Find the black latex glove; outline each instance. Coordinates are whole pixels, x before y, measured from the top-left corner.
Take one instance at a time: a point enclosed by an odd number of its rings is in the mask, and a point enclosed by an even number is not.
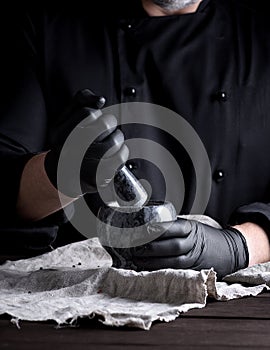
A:
[[[153,225],[149,225],[148,230],[160,230],[163,232],[159,238],[146,245],[134,248],[133,253],[133,261],[139,270],[154,270],[166,268],[185,269],[193,269],[197,270],[206,269],[213,267],[217,274],[219,279],[242,268],[247,267],[249,259],[248,249],[245,238],[237,229],[230,227],[220,229],[214,228],[205,224],[192,220],[178,219],[177,221],[166,223],[160,223]]]
[[[94,95],[90,90],[86,89],[78,92],[73,99],[70,105],[60,119],[57,125],[54,126],[51,135],[51,150],[47,154],[45,160],[45,169],[53,185],[63,193],[71,197],[76,197],[81,194],[95,192],[98,186],[105,186],[114,176],[117,169],[124,164],[128,157],[128,150],[124,143],[124,135],[117,127],[117,121],[114,115],[106,114],[102,114],[101,109],[105,102],[103,97]],[[66,139],[74,129],[76,133],[76,143],[64,147],[65,151],[60,158],[65,160],[65,168],[64,176],[61,177],[61,182],[57,181],[57,168],[61,150]],[[79,159],[79,150],[82,145],[86,145],[86,151],[81,165],[79,177],[81,182],[73,181],[77,177],[78,167],[74,165],[76,160]],[[99,175],[96,174],[99,163],[102,165]],[[107,150],[110,150],[102,160],[101,159]],[[84,121],[82,125],[78,126],[81,121]]]

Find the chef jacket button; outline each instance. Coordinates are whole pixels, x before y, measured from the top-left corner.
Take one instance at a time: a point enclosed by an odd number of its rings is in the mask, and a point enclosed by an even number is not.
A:
[[[217,95],[215,96],[217,101],[222,102],[226,102],[228,99],[228,94],[224,91],[219,91],[215,94]]]
[[[124,20],[122,21],[120,21],[119,24],[120,28],[124,31],[126,32],[131,31],[131,30],[133,27],[132,23],[128,22]]]
[[[125,97],[126,96],[131,97],[135,97],[136,95],[136,89],[133,87],[126,87],[124,90]]]
[[[213,175],[213,179],[217,182],[219,182],[223,181],[225,176],[225,172],[221,169],[219,169],[215,171]]]
[[[133,161],[127,161],[126,164],[127,168],[132,171],[132,170],[136,170],[137,168],[137,164]]]
[[[121,24],[121,26],[123,30],[128,31],[132,29],[132,24],[124,22],[124,23]]]

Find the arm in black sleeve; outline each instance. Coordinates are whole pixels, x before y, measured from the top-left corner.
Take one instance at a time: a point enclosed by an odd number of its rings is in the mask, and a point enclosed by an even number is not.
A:
[[[4,202],[10,203],[7,207],[14,210],[21,174],[25,164],[34,154],[44,151],[47,128],[47,118],[46,109],[43,92],[41,86],[41,76],[36,45],[37,35],[29,16],[19,11],[16,14],[9,10],[5,19],[1,24],[1,41],[3,45],[1,52],[0,71],[1,80],[0,89],[0,159],[1,163],[0,186],[1,197]]]
[[[26,162],[34,155],[44,150],[47,127],[47,119],[45,103],[40,82],[39,64],[37,58],[37,51],[35,41],[37,40],[36,33],[28,15],[24,15],[19,10],[16,14],[10,10],[5,14],[6,18],[1,23],[1,37],[3,45],[0,64],[0,74],[1,78],[0,91],[0,154],[1,170],[0,179],[1,207],[2,213],[16,215],[15,210],[21,175]]]
[[[241,224],[245,222],[251,222],[257,224],[264,229],[270,241],[270,203],[256,202],[253,203],[241,206],[235,210],[230,219],[230,224],[234,225],[239,224]]]
[[[38,43],[40,39],[34,24],[30,19],[29,15],[23,15],[17,9],[17,13],[10,11],[1,13],[1,41],[2,45],[0,67],[1,82],[0,87],[0,162],[1,166],[0,177],[0,248],[1,252],[6,251],[28,251],[34,249],[45,249],[55,240],[59,224],[65,221],[64,215],[56,215],[34,223],[22,221],[17,214],[16,209],[17,200],[21,177],[24,168],[29,159],[35,155],[45,150],[45,144],[47,128],[47,117],[45,101],[42,87],[42,71],[38,51]]]
[[[1,199],[0,204],[1,222],[3,222],[10,219],[10,217],[17,218],[16,211],[16,205],[19,189],[21,176],[25,165],[28,161],[33,155],[32,153],[25,150],[18,144],[16,145],[14,141],[1,134],[0,135],[0,160],[1,164],[0,181],[0,187]]]
[[[16,212],[16,205],[20,182],[21,175],[26,162],[34,155],[27,151],[10,139],[0,134],[0,159],[1,163],[0,182],[1,186],[0,217],[0,253],[11,254],[16,254],[35,255],[47,251],[55,240],[58,232],[59,225],[65,222],[66,218],[63,211],[58,212],[44,219],[37,222],[26,222],[20,219]]]

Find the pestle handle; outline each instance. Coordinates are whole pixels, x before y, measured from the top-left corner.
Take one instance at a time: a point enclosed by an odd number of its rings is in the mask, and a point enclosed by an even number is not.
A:
[[[126,206],[140,207],[144,205],[147,201],[148,195],[146,191],[142,185],[132,172],[124,165],[116,174],[112,182],[113,182],[115,193],[115,199],[121,207]]]
[[[122,207],[140,207],[144,205],[148,199],[148,195],[146,191],[142,185],[132,172],[124,165],[124,166],[117,171],[115,176],[113,180],[106,186],[107,188],[100,189],[103,194],[103,199],[107,204],[112,203],[117,204]],[[99,102],[100,109],[91,109],[91,120],[99,118],[102,114],[101,108],[105,103],[105,99],[103,96],[99,96]],[[89,119],[84,122],[89,124]]]

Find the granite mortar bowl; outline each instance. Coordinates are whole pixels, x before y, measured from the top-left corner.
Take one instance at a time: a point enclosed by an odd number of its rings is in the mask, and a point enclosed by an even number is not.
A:
[[[102,245],[112,257],[114,267],[137,269],[132,262],[132,250],[136,247],[144,245],[150,242],[160,236],[163,232],[150,232],[147,228],[149,224],[157,222],[166,222],[176,220],[177,214],[173,204],[169,202],[150,201],[145,205],[139,208],[124,206],[126,207],[106,206],[102,206],[99,210],[97,216],[97,234]]]

